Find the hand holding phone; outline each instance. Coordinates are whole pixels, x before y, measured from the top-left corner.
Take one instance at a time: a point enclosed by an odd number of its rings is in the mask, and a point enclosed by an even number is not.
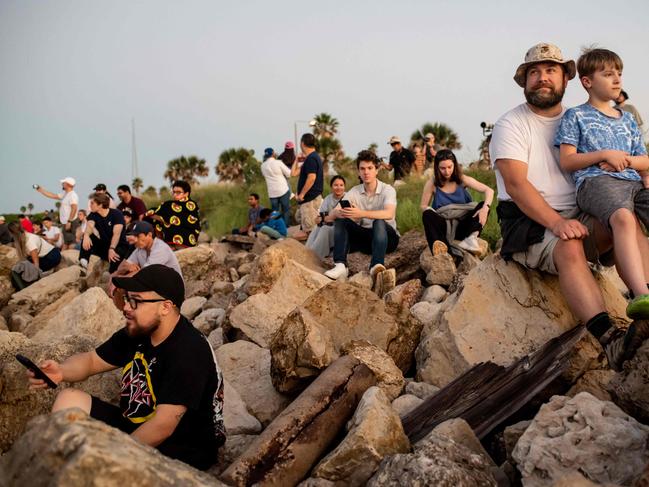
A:
[[[351,204],[349,200],[340,200],[340,204],[341,208],[351,208]]]
[[[37,190],[41,187],[37,184],[33,184],[33,188],[36,190]]]
[[[46,385],[50,388],[55,389],[57,385],[46,373],[37,366],[28,358],[20,354],[16,354],[15,358],[33,374],[34,379],[30,379],[31,387],[43,387]],[[55,372],[55,375],[61,375],[56,362],[51,361],[47,361],[44,363],[46,370],[52,369],[52,372]]]

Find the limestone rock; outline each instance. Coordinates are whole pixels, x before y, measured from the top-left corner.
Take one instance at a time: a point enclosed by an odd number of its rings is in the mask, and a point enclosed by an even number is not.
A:
[[[649,427],[641,424],[610,402],[600,400],[585,391],[572,398],[554,396],[549,403],[544,405],[519,440],[512,454],[522,475],[524,486],[550,486],[555,481],[576,470],[580,472],[590,480],[600,483],[608,482],[628,485],[642,474],[649,454],[648,445]]]
[[[489,361],[505,366],[517,359],[537,349],[550,339],[574,327],[576,322],[563,297],[556,277],[528,270],[513,262],[506,262],[497,255],[488,257],[465,278],[463,290],[447,298],[443,304],[444,311],[433,330],[425,329],[416,354],[418,379],[442,387],[477,363]],[[577,356],[572,358],[571,370],[583,373],[584,369],[601,367],[600,357],[601,351],[588,339],[588,333],[577,349]],[[606,308],[613,317],[625,316],[626,301],[608,280],[598,275],[598,282],[603,292]]]
[[[432,304],[441,302],[445,299],[447,294],[445,289],[438,285],[433,285],[426,288],[422,296],[421,300]]]
[[[503,436],[504,444],[508,460],[514,463],[511,455],[518,441],[525,431],[529,426],[533,422],[530,420],[524,420],[508,426],[503,430]]]
[[[363,288],[371,290],[372,286],[372,279],[368,271],[364,270],[364,271],[359,272],[350,277],[347,281],[348,283],[356,285]]]
[[[226,272],[218,263],[218,256],[214,249],[207,245],[203,244],[197,246],[180,250],[175,253],[183,274],[186,289],[185,296],[190,297],[198,295],[205,296],[209,293],[212,285],[215,280],[222,280],[226,277]]]
[[[30,324],[33,319],[31,315],[23,312],[15,312],[10,314],[9,321],[9,331],[13,331],[17,332],[22,333],[22,331],[28,328]]]
[[[422,399],[425,399],[437,393],[440,388],[433,385],[422,382],[410,381],[406,383],[405,392],[414,395]]]
[[[108,272],[109,266],[108,262],[95,255],[91,255],[87,267],[85,280],[87,288],[94,287],[102,287],[107,288],[108,280],[109,278],[104,275]]]
[[[0,244],[0,276],[9,277],[11,273],[11,270],[16,263],[18,263],[19,259],[18,254],[16,250],[12,245],[8,245]]]
[[[456,443],[462,445],[470,450],[474,453],[480,455],[491,463],[492,467],[496,466],[491,458],[482,445],[469,425],[464,419],[458,418],[454,418],[443,422],[433,429],[436,434],[451,439]]]
[[[232,309],[229,316],[229,325],[259,345],[265,347],[269,346],[272,338],[286,317],[295,307],[300,305],[317,291],[332,281],[320,273],[314,272],[294,261],[286,258],[282,250],[275,251],[276,246],[272,246],[260,257],[258,266],[251,276],[245,287],[255,292],[243,302]],[[266,292],[260,292],[261,288],[265,290],[272,277],[272,287]],[[269,273],[255,277],[256,272],[265,272]],[[275,257],[279,258],[277,262],[268,260]],[[279,265],[279,269],[274,269],[275,265]]]
[[[347,283],[331,282],[293,311],[284,321],[275,335],[271,344],[273,382],[278,390],[287,392],[300,389],[341,354],[341,346],[354,340],[364,340],[387,352],[392,357],[400,358],[409,352],[393,344],[401,345],[404,333],[393,317],[387,313],[384,302],[371,291]],[[398,367],[404,371],[404,360],[395,361]]]
[[[400,284],[383,296],[388,311],[395,316],[405,319],[404,314],[408,314],[411,307],[419,301],[423,291],[423,287],[420,280],[414,279],[401,284]]]
[[[39,330],[33,336],[34,341],[44,343],[52,343],[62,336],[87,334],[96,337],[101,343],[111,337],[114,333],[125,325],[125,318],[117,309],[112,301],[101,288],[93,287],[76,297],[64,306]]]
[[[368,366],[375,376],[377,381],[377,386],[382,389],[389,401],[393,400],[399,396],[404,387],[405,383],[402,372],[396,365],[392,359],[386,352],[366,341],[353,341],[344,345],[341,351],[344,354],[353,356],[361,362]]]
[[[121,431],[89,417],[79,409],[70,409],[51,415],[43,415],[30,422],[25,433],[15,444],[9,453],[3,456],[0,462],[6,476],[7,487],[16,487],[26,485],[37,487],[55,486],[60,487],[88,485],[101,485],[105,487],[122,487],[126,485],[157,486],[224,486],[218,480],[181,462],[164,456],[154,449],[140,443]]]
[[[0,452],[6,451],[22,431],[27,421],[36,415],[49,412],[57,392],[49,389],[30,392],[25,369],[15,358],[15,353],[21,353],[37,364],[46,359],[52,359],[59,362],[76,353],[94,350],[99,343],[98,339],[85,335],[63,337],[52,343],[36,343],[21,334],[0,331]],[[96,375],[83,382],[77,383],[73,386],[109,402],[114,402],[119,398],[120,384],[120,375],[118,370],[110,373]],[[69,385],[64,383],[58,386],[58,390]]]
[[[270,375],[270,352],[250,342],[241,340],[236,342],[224,344],[216,352],[216,356],[224,377],[240,395],[247,407],[248,411],[258,419],[263,425],[267,425],[285,408],[289,401],[286,397],[278,393],[273,387]]]
[[[210,308],[203,311],[193,320],[193,326],[206,335],[208,335],[215,329],[221,326],[225,318],[226,313],[224,309],[218,308]]]
[[[254,266],[252,262],[246,262],[237,267],[237,272],[239,276],[245,276],[251,273]]]
[[[441,313],[441,305],[437,303],[431,303],[426,301],[422,301],[412,306],[410,309],[411,314],[423,325],[423,330],[431,329],[438,320]]]
[[[224,344],[223,331],[221,328],[216,328],[210,332],[207,338],[208,341],[213,350],[215,351]]]
[[[33,315],[39,312],[49,304],[55,301],[62,295],[69,290],[74,288],[78,288],[81,268],[78,266],[73,266],[61,270],[43,278],[26,288],[12,295],[9,305],[13,312],[23,311]]]
[[[3,317],[5,316],[0,315],[0,331],[9,331],[9,329],[5,318]]]
[[[197,240],[199,244],[208,244],[212,241],[212,237],[210,235],[203,231],[201,231]]]
[[[578,472],[573,472],[562,477],[558,480],[552,484],[552,487],[597,487],[603,485],[601,484],[592,482],[586,478]],[[617,487],[617,485],[607,483],[604,487]]]
[[[492,466],[489,460],[450,439],[432,432],[427,437],[414,445],[414,452],[410,454],[398,454],[387,456],[382,462],[378,470],[366,485],[369,487],[377,487],[410,485],[438,487],[475,486],[496,487],[497,483],[491,471]]]
[[[348,426],[348,433],[344,440],[316,466],[312,474],[313,476],[343,483],[350,486],[362,486],[376,470],[382,459],[389,454],[409,452],[410,443],[403,430],[400,419],[391,406],[388,398],[379,387],[371,387],[364,394]]]
[[[615,403],[632,416],[644,423],[649,423],[649,341],[645,341],[643,345],[638,349],[634,358],[624,364],[624,370],[613,377],[609,384],[608,389]]]
[[[67,267],[77,265],[79,261],[79,250],[69,249],[61,251],[61,262],[63,265],[63,267]]]
[[[223,471],[250,446],[251,443],[256,439],[257,435],[232,435],[228,434],[224,445],[218,451],[217,463],[210,468],[207,472],[215,476],[220,476]]]
[[[2,275],[0,275],[0,309],[4,307],[9,301],[12,295],[15,291],[10,277]]]
[[[256,434],[260,432],[262,428],[261,423],[253,416],[248,413],[246,406],[238,392],[230,384],[226,379],[224,382],[224,422],[227,435]]]
[[[201,311],[203,306],[208,299],[203,296],[194,296],[189,298],[184,301],[181,307],[181,314],[190,320],[193,320]]]
[[[581,392],[587,392],[599,399],[603,401],[612,401],[611,396],[607,390],[610,381],[616,374],[613,370],[607,369],[601,369],[597,370],[590,370],[584,373],[565,395],[572,397]]]
[[[313,465],[327,449],[347,421],[353,414],[363,393],[374,384],[374,376],[366,366],[351,356],[344,356],[333,363],[264,430],[241,456],[220,477],[227,483],[238,486],[253,485],[251,484],[293,486],[306,477]]]
[[[417,407],[423,403],[423,399],[411,394],[405,394],[401,396],[392,401],[392,407],[399,416],[403,417]]]
[[[446,286],[447,287],[450,285],[457,270],[452,256],[447,253],[443,253],[431,257],[430,270],[427,274],[426,280],[429,284],[434,285]]]
[[[11,331],[17,331],[23,333],[28,337],[32,337],[48,323],[54,317],[59,315],[60,310],[81,294],[78,289],[74,288],[61,295],[56,301],[49,304],[41,311],[32,318],[31,316],[27,315],[29,318],[20,323],[16,323]]]

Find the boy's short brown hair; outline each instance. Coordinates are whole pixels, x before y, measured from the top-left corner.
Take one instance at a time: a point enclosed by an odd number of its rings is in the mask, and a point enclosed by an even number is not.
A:
[[[577,61],[577,68],[580,79],[585,76],[589,77],[597,71],[605,69],[609,66],[612,66],[616,69],[621,71],[623,68],[623,63],[620,57],[614,52],[607,49],[599,48],[585,48],[582,52]]]

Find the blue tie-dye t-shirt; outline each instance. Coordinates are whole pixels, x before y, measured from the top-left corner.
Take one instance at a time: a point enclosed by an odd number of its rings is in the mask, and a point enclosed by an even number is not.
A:
[[[607,116],[589,104],[585,103],[576,107],[568,109],[561,120],[555,139],[555,146],[562,144],[567,144],[575,146],[578,153],[588,153],[603,150],[618,150],[626,152],[633,156],[647,154],[642,134],[631,114],[627,112],[621,112],[621,118],[615,118]],[[636,181],[641,179],[636,170],[628,168],[620,172],[608,172],[600,169],[598,165],[593,165],[573,172],[573,176],[577,190],[585,178],[597,176],[606,174],[620,179]]]

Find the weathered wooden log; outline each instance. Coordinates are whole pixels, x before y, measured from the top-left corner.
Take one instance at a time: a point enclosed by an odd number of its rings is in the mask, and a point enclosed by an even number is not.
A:
[[[518,360],[506,368],[491,362],[479,363],[435,394],[426,400],[402,419],[404,430],[413,443],[424,437],[437,425],[451,418],[463,418],[472,428],[478,438],[482,438],[494,428],[516,412],[551,382],[558,377],[568,364],[568,358],[574,346],[585,333],[584,326],[578,326],[549,341],[537,351]]]
[[[230,465],[221,476],[222,480],[232,485],[245,486],[256,484],[263,486],[293,486],[301,481],[320,458],[354,412],[359,401],[365,391],[376,383],[375,376],[368,367],[352,356],[343,356],[334,362],[264,430],[245,452]]]

